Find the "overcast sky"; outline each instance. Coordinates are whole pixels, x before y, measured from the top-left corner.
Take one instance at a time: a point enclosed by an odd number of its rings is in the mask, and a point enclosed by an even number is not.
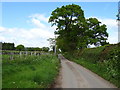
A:
[[[52,11],[58,7],[61,7],[62,5],[75,4],[80,5],[83,10],[84,10],[84,14],[86,18],[93,17],[95,17],[99,19],[102,23],[107,25],[107,32],[109,33],[109,37],[108,40],[111,44],[113,43],[117,43],[118,41],[118,31],[116,17],[118,9],[118,5],[117,2],[77,2],[37,2],[6,2],[2,3],[2,26],[0,26],[0,41],[3,42],[12,42],[16,45],[22,44],[27,47],[38,47],[49,46],[49,42],[46,40],[49,38],[53,38],[54,36],[55,27],[51,27],[51,25],[52,24],[48,23],[48,19],[50,16]]]

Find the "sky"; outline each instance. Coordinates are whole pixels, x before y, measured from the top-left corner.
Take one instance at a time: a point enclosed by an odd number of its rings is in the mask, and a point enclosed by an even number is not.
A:
[[[118,22],[116,21],[117,17],[116,17],[118,10],[118,3],[116,2],[2,2],[2,25],[0,25],[0,42],[10,42],[15,43],[15,46],[22,44],[26,47],[39,47],[50,46],[48,41],[46,40],[54,37],[54,33],[56,26],[52,27],[51,28],[51,23],[48,23],[48,20],[50,16],[52,11],[56,9],[58,7],[60,7],[64,5],[72,4],[76,4],[81,6],[82,10],[84,10],[84,14],[86,18],[94,17],[98,19],[98,20],[102,22],[102,24],[106,24],[107,26],[107,31],[109,35],[108,40],[109,43],[113,44],[118,42],[118,29],[117,24]]]

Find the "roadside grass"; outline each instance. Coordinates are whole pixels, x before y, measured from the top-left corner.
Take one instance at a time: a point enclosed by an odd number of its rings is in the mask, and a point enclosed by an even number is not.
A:
[[[95,73],[107,80],[109,81],[118,87],[120,87],[120,58],[119,60],[120,53],[120,49],[119,47],[115,45],[116,46],[108,47],[104,46],[96,48],[92,48],[84,49],[82,52],[81,50],[79,55],[75,52],[74,54],[66,53],[64,55],[66,58],[79,64],[85,67]],[[102,57],[103,55],[103,51],[104,53],[104,57]],[[111,50],[108,50],[109,49]]]
[[[48,55],[34,56],[35,55],[31,56],[24,56],[20,57],[16,55],[16,56],[15,60],[8,60],[8,55],[3,55],[2,70],[2,88],[49,88],[52,83],[53,83],[56,76],[57,76],[59,69],[59,59],[58,61],[57,56],[52,55]]]
[[[91,62],[88,61],[90,60],[80,59],[75,60],[77,59],[73,60],[75,62],[78,64],[79,64],[85,67],[95,73],[107,80],[116,85],[119,86],[118,79],[116,78],[117,79],[113,78],[115,77],[111,78],[111,75],[107,73],[107,67],[108,69],[107,65],[106,65],[103,63],[97,63],[95,64]]]
[[[91,62],[96,63],[96,61],[98,61],[100,57],[99,57],[101,53],[105,48],[105,46],[101,46],[103,47],[91,48],[86,48],[83,50],[82,51],[80,55],[79,54],[80,57],[90,61]]]

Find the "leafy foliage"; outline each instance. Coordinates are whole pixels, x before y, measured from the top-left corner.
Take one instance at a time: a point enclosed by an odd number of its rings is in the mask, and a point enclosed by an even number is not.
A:
[[[25,49],[24,45],[18,45],[16,48],[16,50],[20,51],[24,51]]]
[[[109,77],[108,75],[109,79],[113,78],[119,81],[117,82],[120,83],[120,58],[119,60],[120,54],[120,46],[119,48],[120,43],[117,45],[111,50],[110,51],[108,55],[107,60],[104,61],[105,64],[106,62],[107,68],[107,72],[105,73],[109,73]],[[117,85],[120,87],[120,86],[118,83]]]
[[[55,25],[57,26],[55,33],[59,35],[57,39],[56,38],[58,48],[59,48],[64,52],[71,52],[75,50],[81,49],[87,47],[90,43],[91,45],[93,44],[97,46],[103,45],[107,44],[106,39],[107,41],[108,33],[106,31],[107,29],[105,24],[101,25],[101,21],[100,23],[96,18],[93,18],[85,19],[84,14],[84,12],[79,5],[71,4],[73,5],[69,5],[63,6],[60,8],[55,9],[52,13],[48,21],[52,23],[52,26]]]
[[[120,54],[120,46],[119,48],[120,43],[112,45],[108,45],[102,46],[95,48],[88,48],[84,49],[81,51],[76,51],[72,54],[68,53],[64,53],[64,56],[70,60],[71,60],[87,68],[96,73],[107,80],[108,80],[117,86],[120,87],[120,58],[119,60]]]
[[[0,44],[2,44],[2,50],[14,50],[15,48],[15,47],[14,43],[4,43],[6,42]]]
[[[49,47],[44,47],[43,46],[42,51],[48,52],[49,51]]]
[[[100,21],[99,21],[95,18],[90,18],[85,21],[87,21],[88,31],[86,32],[86,36],[88,36],[89,37],[87,41],[89,41],[87,43],[92,45],[93,43],[96,47],[97,46],[103,45],[101,46],[108,44],[106,41],[108,36],[108,34],[106,30],[107,30],[106,26],[104,23],[102,26]]]
[[[25,50],[30,51],[42,51],[42,48],[36,47],[26,47]]]

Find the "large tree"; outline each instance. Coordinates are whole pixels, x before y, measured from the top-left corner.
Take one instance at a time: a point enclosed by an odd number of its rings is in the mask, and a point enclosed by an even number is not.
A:
[[[90,44],[99,45],[104,45],[106,42],[106,38],[107,40],[108,35],[106,31],[106,25],[101,25],[101,23],[95,18],[93,18],[85,19],[84,14],[84,12],[79,5],[71,4],[73,5],[69,5],[63,6],[60,8],[55,9],[52,13],[48,21],[52,23],[52,26],[55,25],[57,26],[55,33],[59,35],[56,40],[57,42],[57,46],[63,51],[71,52],[71,51],[79,49],[86,47]]]
[[[74,4],[70,5],[63,6],[60,8],[55,9],[52,13],[51,15],[52,15],[49,20],[49,22],[52,22],[52,25],[57,25],[56,31],[55,33],[59,35],[57,39],[57,44],[60,49],[64,49],[64,51],[70,51],[74,49],[76,49],[77,38],[76,35],[77,37],[76,27],[77,29],[76,25],[77,26],[79,27],[80,25],[77,25],[78,23],[81,24],[81,28],[82,28],[82,26],[85,21],[84,15],[83,11],[80,6]],[[62,46],[60,45],[63,44]]]
[[[87,44],[94,44],[96,46],[104,45],[108,43],[106,42],[108,35],[106,25],[104,24],[100,24],[102,23],[95,18],[88,18],[90,19],[86,19],[88,30],[87,29],[86,33],[87,31],[86,36],[88,36]]]

